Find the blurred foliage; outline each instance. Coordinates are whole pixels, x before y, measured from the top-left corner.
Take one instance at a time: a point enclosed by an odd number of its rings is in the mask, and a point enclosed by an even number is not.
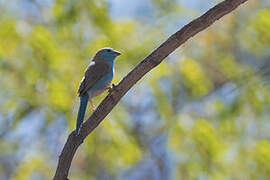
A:
[[[74,157],[69,179],[212,179],[270,179],[270,144],[269,139],[270,95],[269,91],[270,71],[270,3],[266,0],[250,2],[218,21],[212,26],[189,41],[143,78],[135,87],[131,89],[100,126],[87,138]],[[0,179],[6,180],[43,179],[51,179],[55,171],[57,160],[68,134],[75,128],[76,115],[78,107],[77,88],[91,57],[100,48],[109,46],[123,53],[116,62],[114,83],[118,82],[142,59],[172,33],[213,5],[211,1],[177,1],[155,0],[144,2],[135,0],[130,7],[123,7],[124,1],[86,0],[48,0],[44,1],[32,0],[0,1],[0,100]],[[99,103],[107,94],[106,93],[94,99],[95,104]],[[115,16],[114,12],[122,12],[122,17]],[[137,12],[138,16],[134,16],[126,12]],[[86,117],[92,112],[88,108]]]

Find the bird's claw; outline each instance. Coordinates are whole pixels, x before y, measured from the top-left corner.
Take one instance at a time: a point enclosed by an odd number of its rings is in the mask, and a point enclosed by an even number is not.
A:
[[[109,94],[110,93],[112,93],[114,89],[115,91],[116,89],[116,85],[114,84],[112,84],[112,87],[108,87]]]
[[[108,87],[108,91],[110,94],[113,90],[113,88],[112,87]]]

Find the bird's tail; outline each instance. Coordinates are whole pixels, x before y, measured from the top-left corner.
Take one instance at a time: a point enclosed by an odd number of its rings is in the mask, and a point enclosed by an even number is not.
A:
[[[83,121],[87,105],[88,101],[88,95],[86,94],[81,96],[80,97],[80,105],[77,117],[76,132],[78,134],[79,129]]]

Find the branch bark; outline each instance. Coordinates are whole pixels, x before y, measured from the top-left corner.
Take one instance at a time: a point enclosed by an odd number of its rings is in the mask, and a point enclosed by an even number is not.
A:
[[[162,62],[165,58],[177,48],[189,39],[201,31],[207,28],[217,20],[224,16],[232,11],[247,0],[225,0],[209,10],[204,14],[198,18],[186,25],[170,37],[149,55],[145,58],[126,76],[122,80],[118,85],[114,87],[112,91],[110,92],[93,113],[82,125],[77,136],[74,130],[69,136],[59,157],[58,166],[55,173],[54,180],[65,180],[67,179],[72,160],[78,147],[82,144],[84,139],[94,130],[111,111],[114,107],[119,101],[127,92],[134,85],[147,73]]]

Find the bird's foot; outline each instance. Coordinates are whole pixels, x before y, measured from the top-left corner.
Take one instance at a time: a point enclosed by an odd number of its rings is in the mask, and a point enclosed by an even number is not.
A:
[[[117,91],[116,87],[118,87],[114,84],[112,84],[112,87],[109,87],[107,88],[109,92],[110,93],[114,92],[112,91],[115,90]]]
[[[89,97],[89,101],[93,111],[97,110],[96,109],[96,106],[95,106],[90,98]]]
[[[96,110],[96,106],[94,104],[92,107],[93,112],[94,111]]]

